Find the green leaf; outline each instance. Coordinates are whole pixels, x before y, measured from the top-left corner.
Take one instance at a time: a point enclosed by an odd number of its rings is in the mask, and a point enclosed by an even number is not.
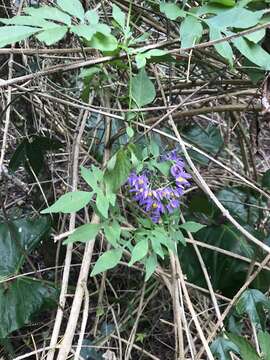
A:
[[[79,37],[83,37],[85,39],[89,41],[91,40],[94,34],[96,34],[97,31],[96,28],[91,25],[79,24],[81,25],[75,25],[70,27],[71,32],[79,36]]]
[[[134,129],[133,131],[132,127],[127,127],[126,130],[128,137],[131,138],[134,136]]]
[[[159,146],[157,142],[153,140],[151,140],[149,146],[150,153],[155,157],[158,157],[160,155]]]
[[[250,42],[244,38],[240,37],[233,40],[234,45],[240,52],[242,54],[249,60],[253,63],[259,66],[263,69],[266,70],[270,70],[270,56],[260,45]]]
[[[109,202],[107,198],[101,190],[97,192],[96,203],[97,208],[98,210],[101,214],[103,216],[106,218],[108,218]]]
[[[116,247],[120,239],[121,232],[121,228],[119,224],[115,219],[112,223],[108,224],[104,224],[104,231],[107,241],[115,247]]]
[[[26,26],[18,26],[14,25],[16,26],[10,26],[0,27],[0,48],[13,43],[26,39],[35,33],[41,30],[39,29],[41,28],[37,28]]]
[[[129,263],[129,266],[133,265],[136,262],[142,259],[147,255],[148,251],[148,239],[142,239],[144,240],[140,240],[134,247],[131,254],[131,259]]]
[[[147,75],[147,74],[144,68],[141,68],[137,75],[132,78],[131,87],[131,92],[132,96],[138,107],[142,107],[152,102],[155,98],[156,94],[154,85]]]
[[[145,263],[146,274],[145,277],[145,281],[148,281],[149,279],[155,271],[156,268],[158,264],[156,255],[154,254],[152,254],[152,255],[146,258]]]
[[[244,223],[255,223],[259,220],[261,215],[260,211],[256,206],[263,206],[260,199],[251,193],[247,190],[240,188],[233,187],[235,188],[229,187],[231,188],[225,188],[217,192],[216,195],[220,201],[226,208],[230,212],[232,216]],[[249,206],[246,204],[251,204],[255,206]]]
[[[29,322],[34,315],[40,313],[40,310],[46,306],[52,307],[53,304],[57,305],[57,294],[55,288],[46,284],[31,278],[22,277],[0,286],[0,338],[5,338],[12,332],[19,329]]]
[[[63,10],[71,15],[76,17],[82,21],[83,23],[84,17],[84,10],[80,0],[57,0],[57,5]]]
[[[99,224],[94,224],[88,223],[90,224],[85,224],[77,228],[76,229],[63,243],[64,244],[68,244],[76,242],[86,242],[95,239],[102,226]]]
[[[231,360],[231,357],[229,353],[230,352],[232,351],[237,354],[239,353],[238,348],[233,342],[221,336],[219,336],[212,343],[210,348],[214,356],[215,356],[220,360]]]
[[[168,52],[165,50],[157,49],[153,49],[143,53],[138,53],[135,57],[136,64],[138,69],[145,67],[147,58],[148,59],[151,59],[151,57],[158,57],[166,55]]]
[[[235,6],[235,0],[210,0],[209,3],[212,4],[212,3],[215,4],[219,4],[227,7],[231,7]]]
[[[105,35],[99,32],[92,37],[91,41],[88,42],[89,46],[95,49],[97,49],[101,51],[106,51],[110,52],[115,50],[116,48],[117,50],[118,44],[117,40],[113,35],[107,34],[109,35]]]
[[[42,217],[35,220],[25,219],[24,218],[2,223],[0,223],[0,250],[1,254],[0,271],[0,276],[6,276],[11,274],[18,273],[25,260],[25,256],[35,248],[41,241],[44,236],[49,234],[50,226],[50,220],[46,217]]]
[[[9,164],[9,169],[12,171],[16,171],[19,167],[22,163],[23,164],[26,159],[26,146],[27,140],[23,140],[16,148],[16,149],[11,158]]]
[[[266,30],[264,29],[263,29],[253,32],[250,34],[245,35],[245,38],[250,41],[254,43],[257,43],[261,41],[265,36]]]
[[[85,14],[85,18],[91,25],[95,25],[99,23],[99,17],[98,13],[94,10],[88,10]]]
[[[136,64],[138,69],[145,67],[146,63],[146,58],[143,53],[138,53],[135,57]]]
[[[206,226],[207,225],[203,225],[193,221],[189,221],[185,222],[186,223],[180,225],[180,229],[181,228],[192,233],[196,233],[197,232]]]
[[[212,250],[204,249],[202,253],[203,259],[211,276],[211,282],[215,291],[219,291],[226,296],[230,297],[234,295],[245,282],[249,264],[238,259],[234,259],[224,254]],[[218,216],[215,220],[213,225],[205,227],[196,234],[196,240],[231,252],[251,259],[254,253],[251,247],[243,235],[231,224],[223,224],[224,220]],[[208,288],[194,249],[189,243],[186,247],[183,246],[179,247],[179,254],[182,267],[189,281],[199,286]],[[210,217],[209,221],[213,221]]]
[[[267,188],[270,189],[270,169],[266,171],[263,175],[261,183],[262,183],[262,186]]]
[[[181,230],[177,230],[179,231],[172,232],[171,235],[173,236],[173,240],[175,240],[182,244],[182,245],[186,246],[186,241],[184,236]]]
[[[117,5],[113,4],[112,7],[112,16],[115,21],[119,24],[123,31],[125,28],[125,18],[126,18],[125,14]]]
[[[63,23],[67,25],[71,25],[71,20],[70,16],[61,11],[55,7],[51,6],[42,6],[38,8],[31,7],[25,8],[24,11],[27,14],[31,15],[36,18],[52,20]]]
[[[199,42],[203,33],[203,28],[201,24],[200,20],[199,20],[193,16],[187,16],[182,22],[180,28],[180,32],[181,48],[188,48],[193,46],[198,42]]]
[[[257,327],[262,328],[263,324],[262,311],[261,311],[263,304],[267,302],[267,298],[263,293],[258,290],[254,289],[247,289],[241,296],[236,305],[236,309],[239,314],[242,315],[245,313],[247,313],[249,317],[251,322],[257,326]]]
[[[270,360],[270,334],[267,332],[259,331],[258,335],[259,345],[260,343],[261,354],[262,352],[261,357],[265,360]]]
[[[114,168],[116,164],[117,158],[117,153],[113,155],[109,160],[107,164],[107,169],[110,171],[112,171]]]
[[[165,176],[169,176],[170,169],[171,167],[171,163],[168,161],[164,161],[162,162],[157,162],[154,164],[155,168],[156,168]]]
[[[114,250],[109,250],[107,251],[99,257],[92,271],[90,276],[94,276],[100,273],[108,270],[115,267],[120,261],[122,256],[122,249],[112,249]]]
[[[214,45],[215,50],[223,57],[228,61],[230,65],[233,65],[233,53],[232,49],[230,45],[227,41],[222,42],[222,43]],[[223,37],[220,30],[217,28],[211,26],[209,30],[209,35],[210,41],[212,41],[223,38]]]
[[[169,250],[175,252],[176,248],[175,243],[171,238],[169,233],[167,233],[167,232],[163,226],[155,226],[155,227],[151,232],[150,238],[156,238],[152,240],[158,242],[159,242]],[[153,241],[152,244],[153,246]]]
[[[257,353],[253,347],[244,337],[229,333],[226,333],[226,334],[229,338],[239,349],[240,354],[243,359],[252,360],[260,360],[260,358]]]
[[[257,25],[264,13],[264,11],[251,11],[244,8],[235,7],[235,8],[225,11],[218,15],[213,17],[206,22],[213,27],[222,29],[233,28],[246,29]]]
[[[194,125],[189,127],[183,132],[183,136],[193,144],[198,147],[199,147],[209,153],[213,156],[221,151],[224,144],[223,138],[218,127],[211,125],[204,128],[200,126]],[[208,165],[209,161],[205,156],[198,154],[194,151],[190,150],[189,153],[195,160],[204,165]]]
[[[93,76],[98,73],[102,71],[101,68],[97,67],[89,67],[91,68],[83,69],[82,69],[80,73],[79,78],[88,79],[88,80],[92,79]]]
[[[114,193],[110,191],[111,190],[107,188],[106,191],[106,196],[110,204],[114,207],[116,202],[116,194],[114,194]]]
[[[16,167],[22,163],[29,174],[33,177],[32,169],[36,175],[40,173],[43,168],[44,164],[44,156],[47,151],[51,151],[59,149],[63,145],[57,140],[44,136],[33,136],[29,139],[24,139],[21,145],[19,145],[14,154],[11,160],[11,165]],[[17,155],[17,151],[20,151],[21,149],[22,153]],[[30,170],[29,164],[33,167]]]
[[[56,213],[60,212],[65,213],[72,213],[77,211],[81,209],[87,205],[90,201],[92,198],[93,194],[89,192],[81,191],[73,191],[75,192],[70,192],[63,195],[51,206],[41,211],[42,214],[51,213]]]
[[[80,167],[81,171],[81,174],[86,183],[96,192],[99,190],[98,181],[101,181],[103,176],[103,172],[101,170],[94,166],[92,166],[91,170],[82,166]]]
[[[158,255],[162,259],[164,259],[164,252],[160,241],[154,237],[150,238],[151,243],[153,251],[154,251],[154,253]]]
[[[45,44],[49,46],[59,41],[64,37],[68,30],[67,26],[55,25],[55,27],[51,28],[41,32],[37,35],[35,37],[40,41],[45,43]]]
[[[120,149],[116,154],[116,159],[114,167],[110,170],[108,168],[105,172],[104,179],[106,184],[112,192],[116,193],[119,188],[124,184],[131,170],[131,164],[128,155],[128,151],[124,150],[125,149]]]
[[[15,16],[13,17],[8,19],[6,18],[0,18],[0,22],[5,24],[8,25],[23,25],[27,26],[44,27],[50,27],[56,25],[53,23],[48,22],[43,19],[34,17],[35,16]]]
[[[160,5],[160,11],[165,14],[166,17],[171,20],[175,20],[179,17],[185,17],[186,13],[186,12],[179,8],[175,3],[171,2],[165,3],[166,2],[161,2]]]

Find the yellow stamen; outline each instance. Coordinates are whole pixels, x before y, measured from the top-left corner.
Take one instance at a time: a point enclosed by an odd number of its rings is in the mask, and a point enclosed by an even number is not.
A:
[[[184,178],[180,176],[181,177],[179,177],[175,180],[178,182],[183,182],[186,180]]]
[[[156,209],[158,207],[157,203],[153,203],[152,206],[152,208]]]

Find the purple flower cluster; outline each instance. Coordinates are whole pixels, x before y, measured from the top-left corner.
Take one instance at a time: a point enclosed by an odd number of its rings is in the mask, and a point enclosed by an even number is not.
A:
[[[177,154],[176,150],[174,150],[161,157],[161,161],[170,161],[172,164],[170,170],[173,180],[171,185],[166,186],[155,189],[153,189],[148,177],[149,173],[145,171],[138,175],[134,172],[132,172],[128,179],[129,190],[133,195],[133,199],[138,202],[141,207],[149,214],[153,222],[157,223],[159,220],[162,214],[171,213],[180,206],[180,198],[183,194],[184,188],[190,185],[187,179],[188,179],[192,176],[185,172],[183,160]]]

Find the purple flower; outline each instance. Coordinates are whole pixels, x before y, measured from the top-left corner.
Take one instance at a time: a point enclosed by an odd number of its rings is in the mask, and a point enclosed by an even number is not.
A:
[[[163,161],[170,160],[175,162],[176,163],[180,163],[178,164],[184,166],[184,163],[182,159],[178,156],[177,151],[175,148],[174,150],[173,150],[166,154],[161,157],[162,162]]]
[[[166,213],[170,214],[180,207],[180,198],[183,194],[184,188],[190,185],[188,181],[192,177],[184,170],[184,162],[178,155],[176,150],[174,150],[161,157],[161,161],[172,161],[173,163],[171,167],[170,172],[174,180],[174,184],[155,189],[153,189],[153,183],[157,182],[156,176],[151,184],[149,177],[151,173],[144,171],[141,174],[131,173],[127,181],[129,187],[129,191],[132,195],[133,199],[141,206],[144,211],[148,213],[153,222],[158,223],[162,215]]]
[[[169,203],[166,206],[169,213],[171,213],[175,211],[175,209],[177,209],[178,208],[180,204],[179,200],[175,199],[171,199]]]

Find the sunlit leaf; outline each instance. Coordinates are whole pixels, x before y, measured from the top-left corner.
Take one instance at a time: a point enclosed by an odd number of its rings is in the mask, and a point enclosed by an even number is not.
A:
[[[76,17],[82,21],[84,20],[84,10],[81,1],[77,0],[57,0],[57,5],[63,10],[69,14]]]
[[[113,268],[120,262],[122,255],[122,249],[112,249],[114,250],[109,250],[107,251],[99,257],[91,273],[91,276],[94,276],[100,273],[108,270]]]
[[[54,213],[62,212],[63,213],[72,213],[77,211],[81,209],[89,203],[92,198],[93,194],[89,192],[81,191],[73,191],[75,192],[70,192],[63,195],[51,206],[41,211],[41,214]]]

